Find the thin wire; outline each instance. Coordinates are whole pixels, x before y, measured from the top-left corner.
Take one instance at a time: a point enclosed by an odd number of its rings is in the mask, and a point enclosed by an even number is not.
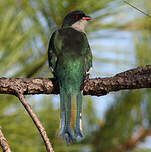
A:
[[[125,3],[137,10],[147,16],[151,18],[151,15],[148,14],[144,12],[138,8],[136,7],[124,0],[124,4]]]

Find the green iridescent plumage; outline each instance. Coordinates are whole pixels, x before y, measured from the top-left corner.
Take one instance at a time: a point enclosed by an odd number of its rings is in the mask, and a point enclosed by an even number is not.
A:
[[[80,89],[80,86],[83,81],[84,77],[86,76],[86,72],[92,67],[92,56],[91,52],[85,32],[81,32],[71,27],[71,26],[64,26],[61,29],[57,30],[53,33],[49,43],[48,54],[48,56],[49,66],[54,75],[57,79],[59,83],[60,89],[60,110],[61,126],[59,134],[65,138],[68,145],[71,141],[75,141],[78,137],[82,137],[83,136],[80,128],[80,123],[82,108],[82,97]],[[73,134],[71,127],[70,127],[71,105],[71,97],[75,95],[77,102],[77,110],[76,125]],[[75,14],[79,13],[80,15],[79,11],[78,10]],[[69,22],[65,20],[67,24]],[[70,19],[69,24],[70,25],[71,20]]]

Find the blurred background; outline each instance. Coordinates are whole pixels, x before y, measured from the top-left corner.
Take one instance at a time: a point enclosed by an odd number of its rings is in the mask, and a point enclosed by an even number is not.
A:
[[[150,64],[151,48],[151,19],[126,4],[121,0],[72,0],[0,0],[0,77],[43,77],[47,78],[52,76],[48,68],[47,55],[48,42],[53,31],[57,28],[59,28],[64,17],[69,12],[78,9],[82,10],[93,18],[87,27],[88,38],[93,54],[93,65],[94,71],[91,77],[101,77],[112,76],[118,73],[138,66]],[[102,97],[83,96],[83,124],[85,139],[80,142],[67,147],[65,143],[61,138],[56,136],[59,126],[59,95],[41,95],[27,96],[27,100],[32,106],[45,128],[53,145],[55,152],[144,152],[151,152],[151,89],[142,89],[140,90],[114,92]],[[45,152],[45,147],[39,133],[17,98],[9,95],[0,95],[0,124],[13,152]],[[151,0],[129,0],[130,3],[151,15]]]

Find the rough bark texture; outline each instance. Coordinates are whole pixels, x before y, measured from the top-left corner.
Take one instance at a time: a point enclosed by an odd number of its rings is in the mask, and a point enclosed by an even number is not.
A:
[[[84,95],[99,96],[105,95],[109,93],[109,92],[122,90],[129,89],[130,89],[151,88],[151,65],[146,65],[146,66],[135,68],[137,69],[132,69],[118,74],[112,77],[102,78],[97,78],[89,79],[84,82],[81,87],[82,90]],[[52,78],[53,79],[43,78],[0,78],[0,93],[3,94],[9,94],[16,95],[16,94],[20,89],[24,95],[35,94],[58,94],[59,92],[59,87],[56,79]]]
[[[11,151],[6,139],[3,134],[1,130],[1,126],[0,128],[0,145],[3,151],[4,152],[11,152]]]

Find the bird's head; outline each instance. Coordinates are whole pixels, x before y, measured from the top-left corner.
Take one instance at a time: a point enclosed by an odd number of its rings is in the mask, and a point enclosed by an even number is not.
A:
[[[79,10],[75,10],[77,11],[74,11],[66,15],[63,21],[62,27],[74,26],[75,24],[76,28],[78,26],[82,26],[82,24],[84,28],[86,24],[87,22],[87,21],[91,20],[91,17],[90,16],[86,16],[84,12]]]

